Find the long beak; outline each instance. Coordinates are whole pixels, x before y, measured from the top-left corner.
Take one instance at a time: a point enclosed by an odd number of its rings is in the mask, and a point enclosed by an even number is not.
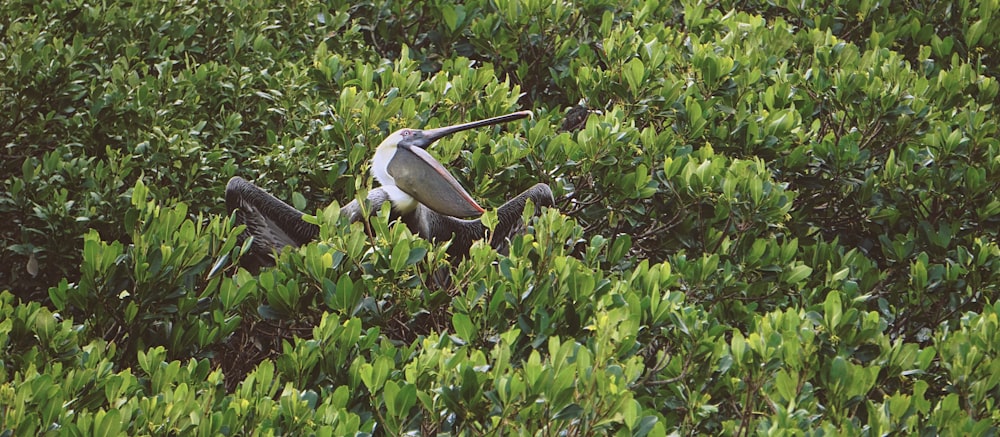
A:
[[[425,129],[421,131],[421,135],[416,138],[413,144],[422,148],[426,148],[435,141],[441,138],[454,133],[479,127],[509,122],[532,116],[531,111],[525,110],[482,120],[431,129]]]
[[[394,179],[396,186],[424,205],[437,212],[444,215],[461,218],[478,216],[482,214],[484,210],[446,169],[427,152],[422,148],[407,146],[399,146],[387,169]]]
[[[409,141],[401,141],[397,146],[397,150],[387,165],[387,170],[392,176],[397,187],[437,213],[453,217],[477,217],[485,211],[446,169],[428,153],[424,149],[438,139],[453,133],[478,127],[502,123],[529,117],[533,114],[529,111],[520,111],[514,113],[478,121],[438,128],[418,131]]]

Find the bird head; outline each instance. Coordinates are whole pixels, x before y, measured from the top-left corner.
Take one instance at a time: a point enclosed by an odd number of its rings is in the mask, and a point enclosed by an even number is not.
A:
[[[478,121],[431,129],[400,129],[388,136],[377,148],[372,164],[372,173],[388,194],[397,210],[404,213],[412,211],[418,202],[441,214],[454,217],[472,217],[481,215],[484,210],[446,169],[428,153],[425,149],[439,139],[453,133],[478,127],[513,121],[531,116],[531,111],[520,111],[505,115]]]

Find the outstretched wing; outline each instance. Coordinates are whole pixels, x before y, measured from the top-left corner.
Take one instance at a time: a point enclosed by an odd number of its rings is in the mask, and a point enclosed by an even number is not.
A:
[[[554,207],[555,201],[549,185],[538,183],[499,207],[497,214],[498,222],[490,242],[491,246],[500,253],[506,255],[509,249],[509,244],[514,237],[525,232],[525,227],[522,216],[527,200],[531,200],[535,208],[534,212],[536,216],[541,213],[543,207]]]
[[[369,191],[366,199],[366,203],[362,209],[362,204],[357,200],[353,200],[341,208],[340,213],[340,217],[347,217],[351,223],[359,221],[366,220],[368,216],[377,214],[381,208],[383,203],[391,201],[387,192],[383,188],[379,187]]]
[[[251,271],[256,272],[259,268],[274,265],[273,254],[287,246],[297,247],[318,237],[319,230],[317,226],[302,220],[303,213],[240,177],[233,177],[228,183],[226,189],[226,201],[228,213],[236,212],[237,223],[246,225],[246,229],[240,237],[240,245],[249,235],[254,238],[249,252],[241,260],[241,265]]]
[[[476,241],[486,237],[486,229],[480,219],[463,220],[441,214],[421,205],[415,213],[419,215],[417,230],[410,228],[424,238],[433,241],[451,241],[448,252],[456,262],[467,256],[471,245]],[[535,215],[540,214],[543,207],[551,207],[555,204],[551,189],[545,184],[539,183],[505,203],[497,209],[497,222],[489,242],[492,247],[502,254],[507,254],[510,241],[517,235],[524,232],[522,216],[527,200],[531,200],[535,207]]]
[[[234,177],[227,183],[226,196],[227,210],[231,213],[236,210],[237,223],[246,225],[246,230],[240,237],[240,245],[249,235],[254,238],[249,252],[241,260],[241,265],[252,272],[257,272],[260,268],[274,265],[273,254],[287,246],[297,247],[318,238],[319,227],[302,220],[303,213],[242,178]],[[467,256],[473,242],[486,237],[486,230],[480,219],[464,220],[441,214],[423,205],[419,205],[417,210],[401,217],[411,230],[426,239],[439,242],[452,240],[448,252],[456,262]],[[511,239],[525,230],[521,217],[528,199],[536,206],[536,214],[540,213],[542,207],[552,207],[555,202],[550,188],[544,184],[537,184],[497,208],[498,222],[489,243],[500,253],[506,254]],[[381,187],[369,191],[364,207],[356,199],[341,208],[341,215],[347,217],[351,222],[367,220],[367,216],[376,213],[384,202],[390,201],[388,194]]]

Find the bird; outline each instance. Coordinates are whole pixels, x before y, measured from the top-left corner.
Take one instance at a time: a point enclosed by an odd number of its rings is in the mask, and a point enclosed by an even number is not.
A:
[[[531,111],[519,111],[493,118],[431,129],[406,128],[395,131],[382,141],[371,159],[371,173],[380,186],[369,191],[363,204],[356,199],[341,208],[340,214],[351,222],[367,220],[366,214],[375,214],[385,202],[391,202],[390,220],[398,219],[415,234],[431,242],[451,242],[446,251],[454,264],[467,256],[473,243],[486,237],[487,229],[479,218],[485,211],[444,166],[425,150],[438,140],[456,132],[523,119],[532,115]],[[228,182],[225,195],[228,214],[235,214],[236,223],[246,226],[238,241],[242,245],[248,237],[253,237],[250,249],[240,260],[240,265],[251,272],[275,265],[274,254],[286,246],[298,247],[316,239],[319,234],[318,226],[304,220],[302,212],[239,176],[234,176]],[[510,240],[525,230],[521,215],[529,199],[535,206],[536,216],[544,207],[553,207],[555,203],[550,186],[538,183],[497,208],[497,223],[488,243],[501,254],[507,254]]]

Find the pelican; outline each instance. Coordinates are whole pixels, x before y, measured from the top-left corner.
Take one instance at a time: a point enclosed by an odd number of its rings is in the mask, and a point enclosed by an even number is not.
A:
[[[372,159],[371,172],[381,186],[369,191],[365,208],[355,199],[340,210],[352,222],[366,219],[365,210],[374,215],[386,201],[391,202],[391,219],[400,219],[414,233],[432,242],[451,241],[447,252],[455,262],[467,256],[472,243],[486,237],[486,228],[478,217],[485,211],[447,170],[425,150],[439,139],[453,133],[478,127],[508,122],[531,116],[531,111],[521,111],[478,121],[431,129],[400,129],[391,134],[378,146]],[[273,254],[287,246],[299,247],[318,237],[319,227],[303,220],[303,213],[240,177],[234,177],[227,183],[226,194],[227,210],[231,215],[235,209],[237,224],[246,224],[246,231],[240,236],[241,242],[249,235],[253,237],[250,250],[241,260],[241,265],[255,273],[261,267],[274,266]],[[499,252],[506,254],[510,238],[523,231],[522,214],[528,199],[538,208],[554,206],[553,194],[547,185],[540,182],[497,208],[498,222],[488,243]]]

